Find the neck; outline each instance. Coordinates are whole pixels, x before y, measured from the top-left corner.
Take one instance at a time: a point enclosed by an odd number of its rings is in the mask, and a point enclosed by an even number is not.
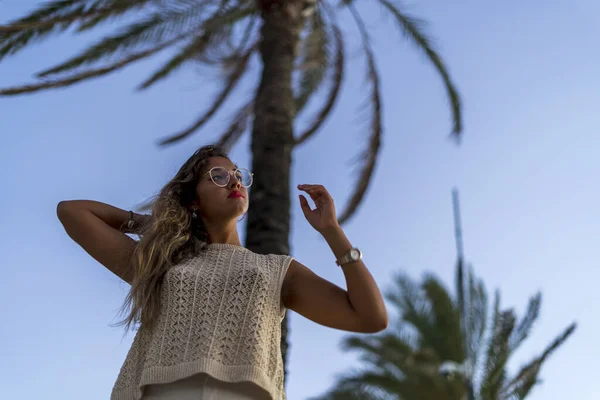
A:
[[[210,243],[214,243],[231,244],[241,246],[241,242],[237,230],[237,220],[231,221],[204,221],[204,226],[208,234],[209,239]]]

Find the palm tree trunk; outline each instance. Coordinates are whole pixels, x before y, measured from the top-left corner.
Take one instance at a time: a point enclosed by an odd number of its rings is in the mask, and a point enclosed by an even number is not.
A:
[[[292,87],[292,75],[296,49],[302,24],[301,8],[303,2],[298,0],[257,0],[262,11],[263,23],[261,30],[261,41],[259,49],[263,64],[262,76],[255,103],[255,118],[253,127],[251,148],[253,160],[252,167],[255,177],[254,183],[251,189],[246,235],[246,245],[248,249],[261,254],[290,254],[289,238],[290,224],[290,182],[291,154],[293,147],[293,123],[295,115],[295,105]],[[288,320],[287,315],[282,324],[281,350],[283,357],[285,374],[287,378]]]

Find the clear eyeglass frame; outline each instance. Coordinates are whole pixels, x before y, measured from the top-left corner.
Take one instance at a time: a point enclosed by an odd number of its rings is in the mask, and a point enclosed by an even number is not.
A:
[[[248,188],[252,185],[253,181],[253,173],[245,168],[237,168],[232,171],[230,171],[223,167],[217,166],[212,168],[208,171],[202,176],[210,175],[211,180],[216,186],[221,187],[225,187],[229,184],[231,180],[231,176],[234,175],[236,180],[244,187]],[[214,171],[222,171],[227,177],[226,183],[218,183]],[[244,181],[244,176],[248,177],[249,182],[245,183]],[[240,176],[238,179],[238,172]]]

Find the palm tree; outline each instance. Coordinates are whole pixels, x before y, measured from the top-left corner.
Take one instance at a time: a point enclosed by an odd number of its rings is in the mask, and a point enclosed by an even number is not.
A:
[[[507,363],[522,342],[527,338],[538,315],[541,305],[541,294],[536,294],[530,300],[525,315],[518,322],[513,311],[500,309],[500,296],[496,291],[490,327],[486,332],[488,304],[484,285],[469,271],[467,283],[461,290],[462,296],[468,299],[467,316],[459,312],[459,296],[453,297],[435,276],[427,275],[420,284],[403,275],[395,276],[395,289],[387,293],[387,299],[400,313],[399,319],[384,332],[373,336],[351,335],[343,341],[343,349],[361,352],[361,359],[366,365],[365,369],[351,372],[342,377],[328,393],[312,400],[348,400],[355,399],[392,400],[461,400],[465,399],[492,400],[516,400],[526,398],[538,380],[539,373],[542,365],[556,349],[562,345],[575,329],[575,323],[570,325],[536,357],[521,367],[516,374],[509,376],[506,369]],[[466,342],[466,333],[460,328],[466,319],[470,320],[469,332],[470,340]],[[462,264],[458,263],[457,278],[462,275]]]
[[[346,208],[340,215],[340,222],[345,222],[354,215],[367,190],[377,162],[383,133],[381,88],[376,59],[366,27],[352,0],[332,1],[318,0],[49,0],[24,17],[0,26],[0,61],[51,35],[68,31],[82,33],[107,23],[125,20],[113,32],[71,58],[38,73],[36,82],[0,90],[0,96],[12,96],[65,87],[104,76],[164,52],[173,52],[167,62],[139,85],[138,89],[147,89],[189,64],[198,63],[224,71],[222,87],[216,94],[211,105],[184,129],[160,141],[163,146],[183,140],[199,130],[220,110],[243,77],[249,72],[255,55],[262,61],[256,92],[232,113],[229,125],[217,141],[219,145],[229,149],[246,131],[251,131],[252,170],[256,173],[250,197],[251,208],[247,220],[246,247],[258,253],[289,254],[290,206],[290,172],[292,151],[312,137],[331,113],[338,98],[346,66],[345,40],[337,20],[338,13],[347,9],[357,25],[366,61],[366,72],[369,85],[370,129],[368,141],[360,156],[360,174]],[[389,13],[401,31],[431,62],[442,78],[450,103],[453,117],[452,134],[457,138],[462,130],[460,99],[443,62],[425,33],[422,21],[406,13],[392,0],[376,0],[377,4]],[[321,87],[325,92],[323,103],[311,117],[306,130],[294,134],[293,122]],[[287,351],[287,318],[282,325],[282,350],[285,364]]]
[[[476,278],[470,267],[465,278],[457,198],[455,191],[455,213],[457,224],[457,245],[459,252],[456,273],[456,286],[454,297],[435,275],[427,274],[420,284],[402,274],[395,275],[394,286],[386,295],[388,302],[398,310],[398,318],[385,332],[371,336],[351,335],[342,342],[344,350],[359,351],[366,368],[352,371],[341,377],[329,392],[312,400],[349,400],[353,399],[376,400],[516,400],[525,399],[539,380],[540,369],[549,356],[566,341],[576,328],[576,324],[572,323],[536,357],[525,364],[513,376],[507,373],[507,363],[530,333],[541,309],[541,294],[537,293],[530,298],[525,314],[519,321],[513,310],[500,308],[500,294],[496,290],[491,318],[488,322],[488,296],[483,282]]]

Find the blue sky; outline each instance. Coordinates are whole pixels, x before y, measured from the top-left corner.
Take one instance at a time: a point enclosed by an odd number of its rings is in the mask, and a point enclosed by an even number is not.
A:
[[[578,331],[542,370],[543,384],[536,388],[531,400],[593,399],[596,392],[600,295],[597,291],[600,217],[599,160],[600,92],[598,42],[600,35],[600,3],[588,0],[489,3],[465,0],[445,4],[429,0],[412,3],[411,10],[431,22],[430,28],[464,98],[465,134],[460,147],[447,138],[450,128],[449,112],[440,79],[421,55],[397,35],[392,24],[372,4],[361,7],[371,26],[383,81],[385,128],[384,147],[374,180],[359,214],[345,228],[350,239],[365,253],[365,260],[383,289],[394,272],[403,270],[415,277],[433,271],[451,285],[456,258],[450,193],[453,186],[460,188],[466,256],[491,290],[501,288],[503,306],[514,306],[521,315],[528,298],[537,290],[543,290],[542,315],[532,335],[510,365],[514,369],[537,353],[573,319],[579,323]],[[137,93],[132,89],[160,63],[160,58],[109,77],[72,88],[29,96],[0,99],[0,164],[2,191],[0,211],[4,229],[0,246],[4,266],[0,287],[1,342],[0,385],[6,398],[27,399],[107,399],[133,336],[122,337],[122,330],[110,327],[128,288],[68,239],[54,213],[60,199],[91,198],[129,209],[158,190],[197,147],[215,139],[227,120],[227,111],[196,136],[169,149],[158,149],[156,140],[187,125],[210,100],[217,73],[192,67],[147,92]],[[347,86],[334,116],[319,135],[294,153],[293,183],[322,183],[328,187],[341,210],[355,177],[349,162],[366,142],[367,114],[357,112],[365,97],[362,62],[358,56],[356,30],[344,23],[352,50]],[[337,345],[345,333],[321,327],[292,315],[292,345],[288,397],[293,400],[319,394],[330,386],[336,374],[357,365],[355,355],[342,352]],[[0,63],[0,87],[27,82],[35,72],[70,56],[96,36],[61,36]],[[322,276],[343,286],[343,277],[324,241],[305,223],[297,203],[293,205],[292,254]],[[0,1],[2,23],[31,9],[37,1]],[[247,137],[231,153],[237,163],[249,165]],[[248,84],[238,92],[234,101],[243,101],[249,91]]]

